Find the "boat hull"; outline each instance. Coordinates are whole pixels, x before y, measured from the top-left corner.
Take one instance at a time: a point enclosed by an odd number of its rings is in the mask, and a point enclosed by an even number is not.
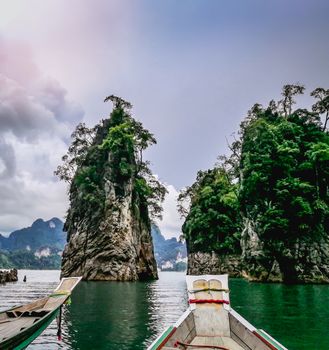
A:
[[[20,350],[24,349],[40,335],[50,324],[57,316],[59,313],[59,308],[49,314],[45,316],[37,322],[34,325],[19,333],[17,335],[2,342],[0,344],[2,350],[10,350],[8,349]]]
[[[13,349],[18,350],[26,348],[29,344],[43,332],[56,317],[60,312],[62,306],[68,299],[72,291],[80,281],[81,277],[72,277],[68,278],[63,278],[58,286],[50,296],[39,299],[27,304],[15,307],[9,310],[4,311],[0,313],[0,350]]]
[[[193,316],[193,312],[189,308],[183,315],[183,317],[172,326],[168,327],[148,348],[148,350],[156,350],[187,349],[193,345],[191,349],[195,350],[199,348],[240,350],[288,350],[263,330],[255,328],[233,309],[228,314],[230,329],[229,334],[219,332],[213,335],[200,336],[195,326]]]
[[[167,329],[149,346],[148,350],[158,350],[191,349],[195,350],[199,349],[248,350],[287,350],[285,347],[261,329],[257,329],[230,307],[229,300],[228,279],[227,275],[221,275],[215,276],[207,275],[205,276],[187,276],[187,282],[190,306],[175,324]]]

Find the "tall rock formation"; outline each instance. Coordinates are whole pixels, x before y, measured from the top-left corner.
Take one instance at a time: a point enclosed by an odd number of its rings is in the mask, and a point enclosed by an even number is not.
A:
[[[65,227],[68,231],[69,240],[64,250],[62,262],[62,276],[82,276],[87,280],[120,280],[124,281],[157,278],[157,272],[156,263],[154,257],[152,239],[150,233],[150,227],[149,223],[142,220],[135,211],[135,201],[132,189],[132,181],[125,186],[125,196],[119,197],[115,194],[114,185],[108,179],[105,183],[106,208],[100,223],[93,228],[87,218],[75,219],[71,219],[71,214],[67,219]]]
[[[296,283],[329,283],[329,134],[327,129],[329,117],[329,89],[318,88],[310,93],[315,99],[312,110],[300,109],[293,110],[296,95],[304,94],[304,85],[284,85],[282,92],[282,100],[276,102],[272,100],[266,109],[259,104],[254,105],[241,125],[239,132],[240,137],[231,144],[231,156],[219,157],[220,161],[215,168],[204,172],[199,172],[195,183],[181,192],[180,199],[190,204],[188,211],[183,208],[182,213],[187,215],[182,229],[189,247],[188,273],[203,273],[236,272],[250,281]],[[326,121],[322,124],[321,115]],[[236,252],[241,253],[237,260]],[[236,241],[240,249],[236,249]],[[221,173],[225,175],[223,180]]]
[[[62,262],[62,276],[82,276],[86,280],[107,280],[130,281],[152,279],[157,279],[157,270],[154,256],[151,232],[151,222],[149,216],[149,210],[159,210],[159,205],[155,203],[159,197],[163,198],[165,190],[152,176],[146,165],[139,157],[142,150],[155,141],[152,135],[146,130],[127,113],[125,101],[113,96],[114,109],[109,119],[105,120],[96,127],[95,134],[90,136],[82,157],[76,161],[77,168],[71,181],[70,192],[70,205],[65,226],[68,233],[68,242],[64,250]],[[78,129],[85,127],[80,125],[74,135],[79,135]],[[141,132],[145,136],[141,145]],[[66,169],[64,165],[57,173]],[[146,167],[148,176],[144,175]],[[146,139],[152,137],[152,142]]]

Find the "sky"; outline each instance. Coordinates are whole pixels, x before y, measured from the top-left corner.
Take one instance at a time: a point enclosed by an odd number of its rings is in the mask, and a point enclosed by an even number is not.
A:
[[[55,216],[63,219],[68,206],[67,189],[53,174],[70,142],[70,135],[79,121],[91,127],[110,114],[112,106],[102,100],[113,93],[133,103],[132,115],[154,134],[158,143],[145,153],[155,174],[168,186],[169,194],[164,204],[164,220],[158,224],[165,237],[179,236],[182,222],[176,210],[176,198],[180,189],[193,183],[198,171],[213,167],[218,155],[228,153],[227,143],[232,139],[249,108],[256,102],[266,104],[272,99],[279,100],[282,86],[287,83],[304,83],[308,94],[317,87],[329,88],[329,23],[327,19],[329,4],[328,0],[161,0],[157,1],[147,0],[0,0],[0,233],[7,234],[16,229],[28,226],[37,218],[49,219]],[[299,100],[300,106],[309,106],[312,100],[306,96]]]

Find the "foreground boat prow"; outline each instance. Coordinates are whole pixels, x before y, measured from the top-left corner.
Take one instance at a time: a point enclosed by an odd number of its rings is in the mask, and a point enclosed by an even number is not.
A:
[[[0,313],[0,350],[11,349],[19,350],[25,348],[37,337],[43,332],[59,313],[61,307],[67,300],[69,298],[72,291],[80,281],[82,277],[70,277],[68,278],[63,278],[58,286],[50,296],[44,298],[38,299],[31,303],[12,308],[12,309],[4,311]]]
[[[288,350],[264,331],[256,328],[230,307],[228,283],[228,275],[204,275],[202,276],[187,276],[187,283],[190,307],[187,310],[174,325],[170,327],[159,337],[152,343],[148,350],[201,349],[244,350]]]

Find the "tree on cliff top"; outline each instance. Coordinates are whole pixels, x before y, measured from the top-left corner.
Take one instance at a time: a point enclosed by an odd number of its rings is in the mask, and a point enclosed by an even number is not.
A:
[[[282,244],[286,241],[292,241],[302,237],[311,239],[315,235],[328,233],[329,225],[329,169],[329,135],[323,129],[319,114],[326,111],[319,107],[317,102],[313,108],[313,112],[302,109],[292,110],[293,100],[289,96],[284,98],[283,106],[280,111],[280,104],[273,110],[273,104],[267,108],[260,107],[253,113],[252,118],[242,125],[242,134],[240,167],[241,172],[239,198],[241,210],[244,214],[255,218],[259,224],[259,233],[263,239],[272,241],[273,244]],[[303,89],[284,89],[284,93],[295,91],[302,93]]]
[[[192,252],[200,251],[205,252],[215,251],[223,254],[236,253],[240,252],[239,240],[240,236],[240,228],[237,192],[237,185],[233,183],[228,171],[222,165],[213,169],[198,173],[196,182],[190,187],[185,188],[180,194],[178,199],[179,203],[178,209],[185,219],[182,229],[184,238],[187,240],[188,251]],[[184,207],[187,203],[188,208]]]
[[[299,109],[293,110],[298,95],[304,93],[305,88],[301,84],[283,86],[282,99],[278,102],[271,101],[268,107],[264,108],[259,104],[255,104],[241,124],[240,137],[231,147],[232,154],[228,157],[221,157],[224,161],[222,168],[215,168],[206,172],[199,172],[195,183],[182,191],[179,199],[182,203],[188,199],[190,204],[186,210],[180,204],[180,209],[186,217],[183,227],[184,234],[192,251],[215,251],[222,253],[236,251],[235,246],[243,225],[239,226],[241,221],[240,216],[251,218],[257,225],[257,233],[272,253],[301,239],[312,241],[316,237],[323,235],[328,236],[329,224],[329,136],[326,130],[329,112],[329,91],[321,88],[316,89],[310,94],[317,99],[311,110]],[[324,124],[320,121],[324,117]]]
[[[54,173],[61,179],[68,182],[71,207],[68,213],[68,219],[87,217],[91,218],[91,223],[97,222],[101,217],[105,207],[105,181],[109,180],[113,183],[117,197],[125,197],[125,185],[131,180],[133,193],[139,204],[139,213],[145,221],[149,221],[149,217],[160,217],[162,209],[161,205],[167,190],[155,177],[150,170],[148,162],[143,160],[143,151],[151,145],[156,143],[155,137],[130,115],[131,104],[119,97],[112,95],[105,99],[105,102],[112,101],[114,107],[109,119],[103,120],[93,128],[88,128],[82,123],[78,125],[72,135],[72,142],[68,149],[67,154],[62,157],[63,162]],[[104,179],[105,173],[111,178]],[[67,220],[66,227],[68,222],[73,220]]]

